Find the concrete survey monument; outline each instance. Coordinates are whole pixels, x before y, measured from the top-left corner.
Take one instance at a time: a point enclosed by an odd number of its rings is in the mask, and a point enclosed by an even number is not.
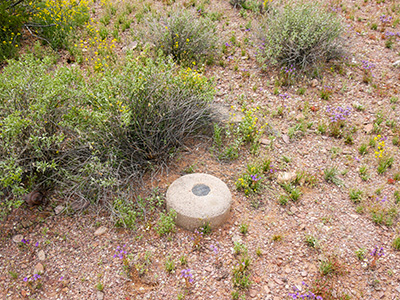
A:
[[[209,222],[211,228],[216,228],[225,222],[229,216],[232,199],[231,194],[226,184],[221,180],[214,176],[202,173],[195,173],[183,176],[174,181],[167,190],[166,199],[168,212],[172,209],[177,213],[176,224],[188,230],[194,230]]]

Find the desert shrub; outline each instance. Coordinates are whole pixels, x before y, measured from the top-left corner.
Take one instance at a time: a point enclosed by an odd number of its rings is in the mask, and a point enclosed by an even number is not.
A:
[[[85,1],[65,0],[61,1],[41,0],[34,0],[29,2],[21,1],[1,1],[0,6],[0,62],[13,57],[18,51],[19,45],[18,43],[21,36],[21,31],[22,25],[31,34],[40,40],[49,44],[55,49],[63,48],[67,47],[69,36],[77,26],[81,26],[89,20],[89,1]]]
[[[293,67],[303,71],[317,68],[319,64],[336,57],[340,54],[341,44],[340,36],[343,30],[340,21],[336,15],[327,11],[317,3],[291,3],[282,8],[274,9],[264,18],[260,25],[259,37],[262,42],[257,58],[260,63],[265,67],[267,63],[280,66]]]
[[[89,1],[87,0],[80,1],[72,0],[55,1],[49,0],[43,0],[39,1],[31,1],[26,9],[30,12],[31,18],[30,22],[26,24],[26,28],[41,39],[47,42],[55,49],[64,48],[67,46],[69,34],[74,31],[78,27],[89,21]]]
[[[152,42],[155,46],[156,51],[162,50],[166,56],[170,56],[176,61],[186,65],[190,65],[205,61],[212,62],[214,57],[217,53],[217,42],[218,42],[215,25],[209,19],[194,16],[193,12],[185,11],[174,11],[167,17],[163,17],[160,19],[154,17],[146,21],[146,31],[145,40]]]
[[[230,0],[229,3],[235,8],[241,8],[245,5],[246,1],[247,0]]]
[[[150,165],[166,157],[185,142],[186,138],[193,136],[209,126],[211,115],[208,104],[213,97],[213,83],[196,72],[178,67],[170,60],[133,59],[129,56],[120,69],[110,70],[86,81],[78,68],[61,67],[57,68],[46,58],[42,61],[26,55],[19,61],[11,61],[0,75],[0,192],[5,195],[2,199],[14,199],[14,204],[19,205],[18,196],[31,190],[55,188],[71,201],[90,201],[94,203],[109,203],[109,199],[132,198],[136,178]],[[108,206],[122,216],[131,215],[132,206],[117,202]],[[10,206],[9,202],[0,204]]]
[[[121,120],[125,126],[126,136],[122,136],[122,140],[116,139],[121,146],[130,149],[135,149],[137,162],[155,161],[165,159],[173,149],[182,145],[185,139],[210,126],[211,112],[208,104],[213,99],[214,91],[212,82],[195,71],[177,67],[171,59],[165,60],[159,57],[154,61],[148,58],[144,58],[143,63],[132,58],[126,62],[123,70],[119,70],[112,74],[105,75],[100,93],[105,93],[105,97],[115,97],[121,110],[126,112],[121,115]],[[114,85],[114,89],[108,89]]]
[[[13,57],[18,51],[19,46],[18,42],[21,35],[20,32],[22,26],[26,18],[24,11],[20,9],[20,7],[11,8],[11,2],[5,1],[0,2],[0,63],[6,59]]]
[[[9,61],[9,64],[0,75],[0,188],[11,188],[14,194],[21,194],[37,183],[41,183],[47,178],[54,176],[54,172],[59,166],[60,161],[67,150],[76,141],[71,133],[75,131],[70,123],[65,122],[64,117],[75,107],[79,107],[79,103],[82,99],[79,90],[83,82],[82,76],[75,69],[60,68],[55,71],[48,71],[51,66],[49,59],[42,61],[36,60],[31,56],[27,56],[19,61]]]

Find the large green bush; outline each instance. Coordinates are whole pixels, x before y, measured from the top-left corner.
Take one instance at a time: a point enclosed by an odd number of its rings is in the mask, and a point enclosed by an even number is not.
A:
[[[143,57],[136,59],[129,56],[120,69],[110,70],[87,81],[77,67],[55,67],[48,58],[41,62],[28,55],[19,61],[11,61],[0,75],[0,191],[3,195],[2,199],[10,199],[34,189],[55,189],[73,200],[81,199],[104,202],[117,196],[123,198],[123,187],[130,184],[137,185],[134,181],[147,166],[163,159],[175,149],[184,143],[185,139],[198,133],[209,126],[211,114],[208,103],[213,99],[213,84],[197,72],[177,67],[171,60],[165,61],[161,59],[153,60]]]
[[[326,61],[336,57],[341,54],[342,43],[340,38],[343,28],[340,21],[336,15],[326,11],[326,9],[317,3],[292,3],[280,8],[271,9],[270,13],[264,18],[260,25],[259,37],[262,43],[257,56],[259,62],[265,67],[269,64],[280,66],[293,67],[303,71],[313,70]]]
[[[13,57],[17,54],[20,46],[19,41],[21,37],[21,28],[24,27],[26,32],[40,40],[51,45],[54,49],[67,48],[71,33],[78,27],[83,25],[89,21],[89,0],[78,1],[72,0],[55,1],[49,0],[33,0],[31,1],[1,1],[0,6],[0,62]]]
[[[146,29],[145,40],[152,42],[155,46],[156,51],[162,50],[167,56],[171,56],[177,62],[189,65],[200,62],[207,62],[211,63],[214,59],[218,52],[218,40],[215,25],[209,19],[195,16],[193,12],[187,11],[172,11],[168,17],[162,17],[161,19],[154,17],[146,21]]]
[[[0,75],[0,187],[4,189],[11,188],[14,194],[21,194],[36,184],[42,184],[49,178],[53,178],[55,172],[59,167],[63,155],[72,148],[77,148],[74,144],[77,139],[72,137],[76,134],[73,124],[65,122],[65,116],[71,113],[71,109],[80,106],[80,102],[84,101],[80,91],[83,85],[83,78],[75,69],[61,68],[54,71],[49,71],[51,65],[49,59],[41,62],[28,55],[24,60],[10,62]]]
[[[83,25],[89,21],[89,0],[83,0],[78,1],[74,0],[65,0],[61,1],[45,0],[38,1],[30,1],[26,9],[30,12],[30,22],[26,23],[26,26],[32,33],[48,43],[55,49],[66,48],[68,44],[69,35],[75,31],[78,27]]]
[[[18,52],[21,28],[26,19],[26,15],[23,10],[19,7],[11,8],[11,2],[7,1],[2,1],[0,4],[0,63],[6,59],[14,56]]]

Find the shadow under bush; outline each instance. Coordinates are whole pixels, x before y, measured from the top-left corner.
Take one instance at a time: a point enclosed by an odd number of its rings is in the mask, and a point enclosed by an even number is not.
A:
[[[294,67],[304,72],[316,70],[319,66],[325,62],[338,57],[343,53],[342,47],[343,42],[340,37],[343,31],[343,28],[339,19],[334,13],[329,12],[318,3],[291,3],[282,8],[271,9],[269,13],[261,22],[258,37],[261,41],[261,45],[257,55],[257,59],[265,68],[268,63],[279,66]]]
[[[169,60],[128,57],[121,68],[107,72],[85,81],[81,71],[76,68],[61,67],[54,69],[49,60],[40,61],[26,55],[21,61],[11,61],[0,76],[0,192],[16,206],[20,204],[18,196],[36,189],[48,190],[55,189],[66,198],[76,202],[110,203],[110,199],[128,197],[128,191],[137,187],[137,180],[149,164],[160,162],[185,142],[186,137],[192,137],[210,126],[211,112],[208,106],[214,95],[213,83],[194,71],[181,69]]]

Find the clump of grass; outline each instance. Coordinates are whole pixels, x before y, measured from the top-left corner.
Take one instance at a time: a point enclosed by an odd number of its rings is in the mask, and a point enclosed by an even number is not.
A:
[[[330,274],[334,272],[334,267],[331,261],[329,260],[324,260],[326,261],[321,261],[320,266],[320,271],[322,275],[326,275]]]
[[[273,241],[278,242],[283,240],[283,236],[279,234],[276,234],[272,236],[271,239]]]
[[[262,50],[259,51],[257,58],[260,63],[265,67],[267,62],[277,65],[284,66],[293,66],[300,70],[314,70],[322,63],[326,61],[339,56],[341,46],[341,42],[340,38],[343,28],[337,16],[328,12],[316,3],[307,3],[302,2],[294,4],[292,2],[281,9],[272,10],[262,22],[260,28],[259,37],[263,43]]]
[[[176,61],[183,64],[193,66],[200,62],[213,62],[218,52],[218,41],[215,24],[205,18],[199,18],[189,11],[174,11],[168,17],[154,18],[148,19],[146,23],[146,31],[145,40],[152,42],[155,46],[156,51],[161,50],[165,55],[170,56]]]
[[[235,8],[242,8],[244,5],[246,1],[247,0],[230,0],[229,3]]]
[[[248,253],[248,249],[247,249],[246,245],[243,244],[239,242],[234,242],[234,248],[233,246],[234,253],[235,255],[246,254]]]
[[[400,203],[400,191],[398,190],[397,189],[394,193],[395,204],[396,204]]]
[[[361,249],[357,249],[355,252],[356,255],[359,260],[363,260],[365,259],[365,255],[367,251],[365,248],[359,248]]]
[[[359,203],[361,200],[362,195],[362,191],[358,189],[352,189],[349,191],[349,195],[350,199],[354,202],[352,203]]]
[[[305,239],[305,243],[312,248],[318,248],[319,244],[319,243],[318,239],[311,235],[306,235]]]
[[[389,227],[393,225],[394,221],[394,220],[397,216],[397,211],[395,207],[388,208],[376,205],[376,206],[371,209],[370,212],[372,220],[374,223],[379,225],[383,224]]]
[[[246,235],[248,233],[248,229],[249,225],[245,223],[242,223],[239,228],[240,233],[243,233],[241,234]]]
[[[383,174],[387,169],[392,167],[394,160],[394,158],[392,157],[383,157],[379,159],[378,164],[377,172],[380,174]]]
[[[278,199],[279,204],[283,206],[287,205],[288,201],[289,201],[289,197],[285,194],[281,194]]]
[[[400,236],[398,237],[396,237],[393,242],[392,245],[394,249],[399,250],[400,250]]]
[[[237,261],[234,264],[232,271],[232,279],[233,285],[237,291],[233,291],[235,295],[239,296],[239,290],[243,290],[249,288],[251,284],[250,275],[250,268],[251,260],[248,254],[247,248],[245,245],[235,242],[234,247],[235,252]]]
[[[334,184],[339,186],[343,184],[342,179],[341,181],[338,177],[337,179],[338,172],[339,173],[337,168],[335,167],[331,167],[324,170],[324,178],[326,182],[329,182],[334,183]]]
[[[369,176],[367,166],[364,165],[359,168],[359,173],[361,177],[361,178],[363,181],[367,181],[370,177],[370,174]]]
[[[366,143],[362,143],[359,148],[358,150],[360,155],[364,155],[368,153],[368,145]]]
[[[181,265],[183,266],[188,264],[188,261],[186,256],[184,255],[182,255],[179,260]]]
[[[168,273],[172,273],[175,269],[176,268],[174,260],[170,257],[168,257],[165,261],[165,265],[164,263],[165,268]]]
[[[320,273],[325,276],[332,274],[337,274],[339,275],[344,273],[345,272],[344,267],[339,261],[337,257],[335,256],[330,256],[325,259],[321,261],[319,269],[320,269]]]

